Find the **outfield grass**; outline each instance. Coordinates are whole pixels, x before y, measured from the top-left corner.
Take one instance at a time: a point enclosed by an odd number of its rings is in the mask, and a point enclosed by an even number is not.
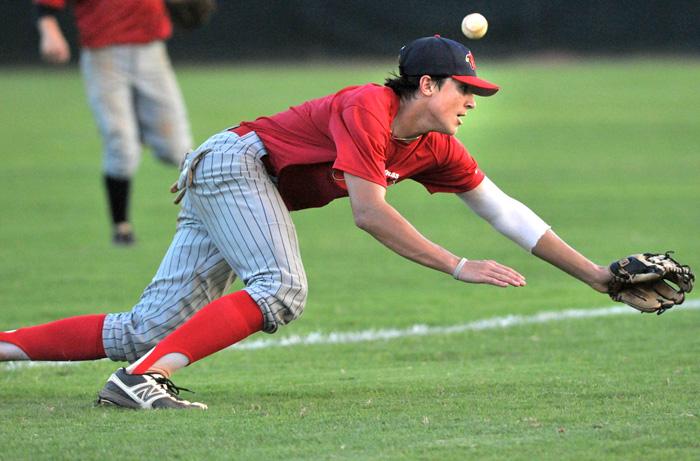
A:
[[[661,315],[617,315],[351,344],[326,344],[223,351],[178,373],[175,383],[193,389],[210,408],[208,412],[131,412],[94,407],[93,399],[117,364],[106,361],[66,366],[0,365],[0,459],[96,459],[114,455],[127,460],[155,456],[186,459],[533,459],[695,459],[700,458],[698,389],[698,310],[681,306]],[[503,86],[496,98],[480,98],[458,134],[485,172],[507,192],[529,205],[574,247],[601,265],[631,252],[675,250],[680,260],[700,269],[698,159],[700,112],[699,61],[601,61],[480,63],[480,75]],[[135,182],[133,215],[140,243],[133,251],[110,247],[108,218],[99,173],[100,144],[77,71],[71,68],[58,71],[6,70],[0,74],[0,119],[5,156],[0,173],[0,329],[5,330],[75,315],[129,310],[151,279],[173,235],[177,211],[167,191],[175,172],[146,156]],[[490,258],[511,266],[527,277],[528,287],[503,289],[463,284],[405,261],[354,227],[346,199],[322,209],[294,213],[310,285],[309,303],[304,316],[271,338],[410,327],[416,324],[446,327],[494,317],[612,306],[610,300],[529,255],[488,227],[451,195],[429,195],[417,184],[403,183],[389,189],[388,200],[426,236],[469,259]],[[198,143],[222,128],[364,81],[382,82],[393,62],[368,64],[336,63],[318,67],[279,65],[177,69]]]

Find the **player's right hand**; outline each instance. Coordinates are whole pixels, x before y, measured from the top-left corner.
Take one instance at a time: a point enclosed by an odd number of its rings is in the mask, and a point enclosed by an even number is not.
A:
[[[488,284],[501,287],[514,286],[518,287],[526,285],[525,278],[515,270],[491,260],[469,260],[464,265],[458,275],[458,280],[470,283]]]
[[[40,39],[40,53],[43,60],[52,64],[63,64],[68,62],[70,58],[70,48],[58,25],[56,18],[48,16],[41,18],[39,23]]]

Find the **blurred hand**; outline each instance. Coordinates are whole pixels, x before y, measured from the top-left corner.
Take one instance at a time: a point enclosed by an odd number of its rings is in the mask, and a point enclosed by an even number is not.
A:
[[[40,37],[40,53],[43,60],[53,64],[63,64],[68,62],[70,58],[70,48],[62,33],[55,17],[49,16],[45,16],[39,19],[38,26]]]

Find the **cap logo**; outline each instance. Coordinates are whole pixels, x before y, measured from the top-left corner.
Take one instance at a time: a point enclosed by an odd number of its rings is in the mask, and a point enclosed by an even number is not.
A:
[[[476,69],[476,67],[473,55],[472,54],[470,50],[469,54],[467,54],[466,58],[466,62],[470,64],[471,69],[475,71]]]

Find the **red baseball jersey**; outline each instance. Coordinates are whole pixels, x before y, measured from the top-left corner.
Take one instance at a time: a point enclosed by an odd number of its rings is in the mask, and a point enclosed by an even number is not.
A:
[[[170,38],[172,26],[163,0],[72,0],[79,35],[79,43],[81,47],[92,48],[98,48],[113,45],[138,44]],[[35,4],[57,9],[63,9],[70,0],[33,0]]]
[[[275,115],[240,124],[255,131],[266,146],[274,172],[278,179],[280,192],[290,210],[324,206],[334,199],[348,195],[342,174],[346,172],[386,187],[410,178],[424,185],[430,193],[441,192],[462,192],[471,190],[480,184],[484,177],[475,160],[456,137],[432,132],[409,144],[393,139],[391,135],[391,124],[399,109],[399,98],[390,88],[375,84],[368,84],[363,86],[349,87],[329,96],[307,102]]]

